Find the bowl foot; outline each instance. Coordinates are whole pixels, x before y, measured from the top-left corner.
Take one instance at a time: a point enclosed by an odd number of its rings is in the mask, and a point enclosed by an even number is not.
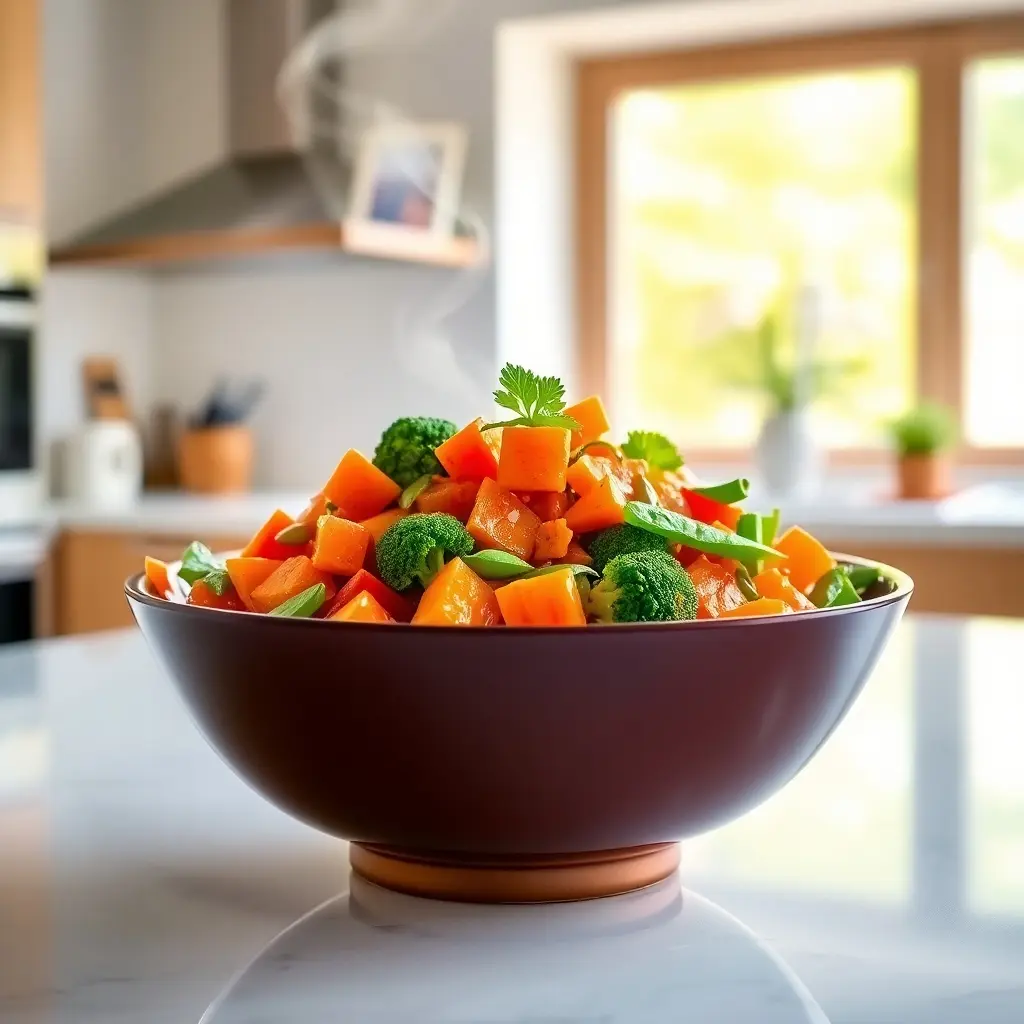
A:
[[[474,903],[542,903],[576,901],[621,894],[648,887],[674,874],[680,863],[679,843],[666,843],[597,852],[546,855],[484,856],[469,854],[434,854],[352,842],[349,850],[352,869],[364,878],[385,888],[419,897]]]

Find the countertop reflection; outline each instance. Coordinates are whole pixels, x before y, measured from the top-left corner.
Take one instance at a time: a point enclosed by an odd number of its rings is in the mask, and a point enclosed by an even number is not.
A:
[[[7,1024],[95,1021],[195,1022],[342,1021],[573,1022],[721,1021],[733,1024],[832,1020],[833,1024],[998,1024],[1024,1021],[1024,684],[1024,623],[919,617],[903,624],[860,700],[824,750],[789,787],[743,820],[684,846],[681,878],[634,896],[558,908],[471,908],[407,899],[349,879],[345,846],[287,819],[237,781],[200,739],[139,636],[129,633],[0,651],[0,1019]]]

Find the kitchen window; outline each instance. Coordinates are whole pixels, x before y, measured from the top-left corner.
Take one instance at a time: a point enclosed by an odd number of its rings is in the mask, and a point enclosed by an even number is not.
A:
[[[588,61],[580,65],[578,81],[578,257],[580,369],[587,388],[609,396],[616,427],[660,429],[703,457],[736,458],[750,449],[768,407],[761,368],[769,348],[783,364],[809,352],[828,382],[814,408],[817,435],[842,458],[872,458],[884,442],[883,424],[919,400],[939,400],[958,414],[965,460],[1020,462],[1024,447],[1024,405],[1015,394],[1024,369],[1024,19],[1016,18]]]

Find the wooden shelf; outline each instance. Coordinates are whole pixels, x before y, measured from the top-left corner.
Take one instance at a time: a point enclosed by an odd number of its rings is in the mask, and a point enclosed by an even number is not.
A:
[[[59,247],[48,252],[51,266],[81,266],[121,268],[169,265],[220,259],[234,259],[292,252],[338,252],[370,258],[412,262],[450,268],[468,267],[477,262],[480,254],[475,239],[460,236],[439,239],[428,236],[418,238],[406,231],[351,224],[342,225],[324,222],[272,228],[172,234],[113,243]]]

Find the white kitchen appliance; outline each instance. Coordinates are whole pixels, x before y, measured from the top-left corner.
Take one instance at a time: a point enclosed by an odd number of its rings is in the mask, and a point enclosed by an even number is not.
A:
[[[91,506],[107,508],[120,508],[131,506],[138,498],[142,487],[143,471],[142,445],[136,427],[128,420],[103,419],[86,422],[70,440],[64,458],[65,495],[71,500]]]

